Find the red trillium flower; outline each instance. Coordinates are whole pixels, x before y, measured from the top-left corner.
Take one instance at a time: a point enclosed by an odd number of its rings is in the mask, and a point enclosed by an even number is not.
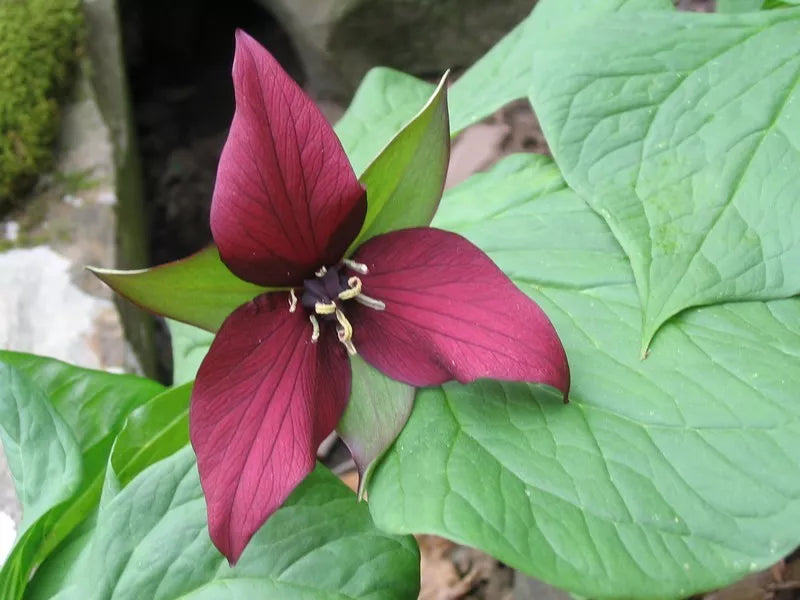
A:
[[[373,237],[347,255],[364,222],[368,200],[334,132],[314,104],[255,40],[238,31],[233,74],[237,107],[219,165],[211,212],[211,228],[222,260],[241,280],[281,289],[265,293],[235,310],[221,327],[197,375],[191,401],[190,429],[208,509],[209,530],[215,545],[234,563],[256,531],[315,466],[315,453],[321,441],[336,427],[350,395],[351,371],[348,356],[356,353],[387,376],[414,386],[431,386],[454,380],[464,383],[481,378],[546,383],[568,394],[569,374],[565,353],[551,324],[539,307],[520,291],[479,248],[456,234],[425,227],[400,230]]]

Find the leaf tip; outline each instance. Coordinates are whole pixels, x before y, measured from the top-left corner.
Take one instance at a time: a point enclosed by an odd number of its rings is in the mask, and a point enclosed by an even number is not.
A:
[[[648,358],[650,351],[650,346],[657,330],[660,326],[660,324],[656,324],[655,326],[645,323],[643,328],[643,332],[640,349],[640,360],[643,361]]]
[[[96,277],[105,284],[116,291],[116,290],[112,284],[114,274],[118,273],[113,270],[89,265],[86,265],[84,268],[89,272]]]
[[[100,267],[96,267],[91,265],[85,265],[84,268],[85,269],[97,277],[102,280],[109,270]]]
[[[366,498],[366,485],[367,481],[366,472],[362,472],[359,468],[358,477],[358,484],[356,492],[357,496],[357,501],[360,502],[364,501]]]

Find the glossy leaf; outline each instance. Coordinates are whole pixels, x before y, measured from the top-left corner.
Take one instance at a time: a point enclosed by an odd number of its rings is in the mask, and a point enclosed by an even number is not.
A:
[[[416,115],[429,99],[434,90],[435,86],[399,71],[383,67],[378,67],[370,70],[361,83],[349,107],[334,128],[344,147],[355,173],[360,176],[380,152],[401,129]]]
[[[209,348],[214,337],[212,333],[184,323],[168,319],[167,324],[169,328],[173,363],[173,385],[179,385],[194,380],[198,369]]]
[[[369,239],[386,232],[405,228],[428,225],[434,215],[443,191],[448,167],[450,145],[446,82],[446,75],[420,112],[402,129],[398,132],[365,171],[361,179],[367,190],[368,198],[368,207],[362,230],[350,246],[351,251]]]
[[[110,463],[120,484],[124,486],[147,467],[173,454],[189,443],[188,417],[192,382],[166,390],[132,412],[116,438],[110,458]]]
[[[716,5],[716,11],[720,13],[728,13],[751,12],[760,10],[765,3],[764,0],[717,0]]]
[[[352,388],[347,407],[337,427],[337,432],[346,444],[356,465],[359,475],[359,498],[363,495],[368,480],[374,467],[402,429],[410,415],[414,400],[415,388],[389,378],[372,367],[357,355],[350,358],[352,373]]]
[[[46,395],[50,403],[64,420],[75,436],[84,454],[98,443],[109,445],[131,411],[164,390],[164,386],[150,379],[134,375],[108,373],[103,371],[78,367],[55,359],[23,353],[0,351],[0,361],[12,365],[33,379]]]
[[[113,481],[116,487],[124,487],[137,475],[153,464],[170,456],[188,445],[189,441],[188,426],[189,401],[191,385],[187,384],[166,390],[132,412],[127,419],[114,444],[109,463],[113,470],[107,479]],[[95,530],[98,511],[95,498],[95,506],[90,516],[74,530],[37,569],[25,592],[25,599],[67,598],[75,593],[82,570],[91,568],[90,543]],[[107,490],[106,501],[115,495]]]
[[[42,389],[29,377],[7,363],[0,363],[0,434],[5,452],[23,510],[23,519],[19,529],[21,535],[50,508],[70,497],[78,488],[82,479],[81,452],[77,441],[67,425],[54,409]]]
[[[12,411],[4,415],[3,421],[17,425],[27,419],[40,419],[43,410],[55,416],[55,423],[66,429],[66,434],[53,430],[48,437],[20,449],[28,473],[38,460],[45,460],[57,473],[47,475],[47,480],[55,486],[63,477],[74,475],[72,470],[64,468],[58,461],[58,453],[42,453],[42,446],[47,443],[59,445],[64,435],[74,440],[78,455],[78,480],[71,484],[71,493],[64,491],[55,497],[23,481],[17,481],[25,513],[25,521],[30,524],[19,538],[0,572],[0,597],[10,600],[21,597],[31,573],[66,536],[91,512],[99,496],[106,464],[114,437],[130,412],[163,389],[160,384],[140,377],[114,374],[75,367],[53,359],[12,352],[0,352],[0,363],[11,365],[36,385],[30,391],[29,406],[20,406],[18,415]],[[27,497],[35,497],[35,508],[28,506]]]
[[[456,230],[461,226],[468,227],[485,220],[489,220],[506,211],[530,202],[532,192],[538,196],[546,193],[559,191],[565,189],[563,179],[557,166],[548,157],[532,154],[516,154],[508,157],[500,162],[488,173],[477,173],[470,178],[468,185],[461,185],[449,190],[446,195],[447,202],[441,204],[436,216],[436,222],[451,230]],[[491,198],[491,202],[476,200],[484,197]],[[580,262],[573,266],[580,269]],[[537,239],[531,239],[530,243],[536,243]]]
[[[408,123],[425,103],[434,89],[433,85],[406,74],[388,68],[378,67],[369,71],[361,83],[349,107],[335,129],[357,174],[361,174],[402,127]],[[489,116],[507,103],[527,96],[531,78],[531,56],[536,37],[532,31],[533,21],[529,16],[510,32],[453,83],[448,93],[451,135],[455,135],[465,128]],[[662,4],[671,0],[645,0]],[[582,11],[593,8],[589,3]]]
[[[583,0],[543,0],[533,17],[550,30],[536,42],[531,99],[555,157],[568,182],[605,219],[631,260],[643,307],[642,350],[646,349],[657,329],[672,316],[689,307],[728,301],[782,298],[800,293],[800,214],[796,209],[800,150],[800,8],[733,15],[678,13],[670,7],[660,11],[595,12],[578,20],[571,16]],[[548,12],[562,15],[548,19]]]
[[[14,548],[0,571],[0,597],[9,600],[16,600],[22,597],[28,578],[51,526],[58,521],[61,506],[78,491],[84,476],[79,446],[68,427],[52,407],[43,391],[26,375],[6,363],[0,363],[0,437],[23,509],[23,519]]]
[[[483,119],[510,102],[526,96],[530,85],[531,55],[534,39],[530,34],[531,19],[527,18],[508,33],[488,52],[457,79],[450,92],[451,130],[454,134]]]
[[[490,173],[479,178],[473,202],[497,203],[499,209],[469,225],[460,220],[457,229],[485,250],[551,317],[572,361],[571,405],[562,405],[556,393],[534,386],[486,381],[464,386],[449,384],[420,392],[407,425],[372,476],[369,507],[378,525],[392,532],[432,532],[487,551],[507,564],[576,593],[592,597],[682,597],[731,582],[749,572],[769,566],[795,547],[800,535],[800,299],[725,304],[684,313],[663,327],[646,362],[637,353],[639,303],[628,260],[601,218],[567,187],[554,191],[542,159],[531,157],[527,203],[484,193]],[[451,198],[465,203],[472,182],[444,197],[441,227]],[[518,179],[524,175],[523,159],[513,158]]]
[[[186,449],[142,472],[102,509],[88,549],[88,560],[67,579],[68,592],[57,597],[61,600],[113,600],[151,598],[162,600],[232,599],[271,597],[286,599],[415,599],[418,589],[418,554],[412,539],[394,537],[377,531],[370,521],[367,509],[331,474],[319,466],[258,534],[236,567],[230,569],[208,539],[206,528],[204,502],[191,449]]]
[[[230,272],[221,261],[216,247],[210,247],[184,259],[147,269],[127,271],[93,268],[89,269],[119,294],[140,307],[156,314],[161,315],[211,331],[216,331],[228,315],[236,308],[268,289],[242,281]]]
[[[97,512],[96,508],[92,515],[70,534],[66,540],[60,544],[41,566],[36,569],[31,580],[26,587],[24,596],[25,600],[65,600],[75,593],[76,584],[75,579],[76,574],[86,568],[86,563],[89,559],[91,537],[94,530]]]
[[[450,91],[451,132],[455,134],[467,127],[485,118],[512,101],[526,97],[532,81],[532,57],[535,45],[542,34],[535,29],[542,20],[546,28],[553,17],[549,15],[541,19],[534,19],[532,15],[520,23],[472,66],[454,83]],[[551,6],[557,11],[562,11],[562,17],[574,20],[582,18],[594,11],[629,9],[633,8],[648,9],[672,6],[672,0],[580,0],[579,5],[559,8],[555,2]],[[537,6],[537,11],[542,11],[541,7]]]
[[[754,11],[781,8],[789,8],[800,4],[800,0],[717,0],[716,6],[717,12],[724,13],[750,12]]]

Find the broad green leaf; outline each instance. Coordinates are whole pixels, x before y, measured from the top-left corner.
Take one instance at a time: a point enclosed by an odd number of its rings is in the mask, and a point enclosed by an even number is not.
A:
[[[483,248],[550,316],[566,348],[572,370],[571,404],[562,406],[557,395],[543,387],[485,381],[466,386],[451,384],[419,392],[407,425],[375,471],[369,485],[370,509],[378,525],[390,531],[435,533],[487,551],[509,565],[571,591],[588,597],[683,597],[724,584],[774,563],[798,544],[800,534],[800,299],[725,304],[684,313],[664,325],[647,360],[641,361],[637,352],[639,301],[627,258],[602,219],[569,189],[555,190],[541,158],[530,157],[529,201],[507,200],[502,184],[510,169],[505,165],[444,195],[441,227],[449,227],[447,210],[451,200],[467,205],[470,186],[476,185],[473,200],[500,207],[477,215],[474,224],[458,221],[455,229]],[[523,158],[513,157],[514,177],[524,176]],[[498,176],[498,194],[487,194],[489,176]]]
[[[75,475],[75,470],[63,468],[53,452],[43,452],[44,440],[19,448],[25,469],[24,478],[16,481],[25,513],[24,530],[0,572],[0,597],[9,600],[21,597],[31,572],[91,511],[99,498],[105,468],[114,437],[131,411],[162,390],[163,386],[151,380],[129,375],[118,375],[76,367],[53,359],[12,352],[0,352],[0,362],[10,365],[35,385],[28,405],[19,406],[19,415],[13,411],[5,413],[2,422],[21,423],[41,415],[43,410],[55,415],[59,430],[50,431],[50,444],[61,445],[63,435],[73,440],[77,454],[77,481],[67,490],[54,497],[26,483],[27,475],[38,461],[45,461],[56,473],[47,473],[47,481],[55,485],[64,477]],[[36,505],[30,507],[29,496],[34,496]]]
[[[357,174],[361,174],[400,129],[408,123],[433,92],[434,85],[393,69],[378,67],[367,73],[342,119],[336,124],[335,129]],[[536,22],[529,17],[524,20],[456,80],[449,92],[450,132],[455,135],[465,128],[487,117],[509,102],[526,97],[530,85],[532,64],[531,57],[538,33],[534,31]],[[671,0],[585,0],[579,11],[580,16],[595,11],[671,7]]]
[[[536,44],[531,99],[555,157],[568,183],[605,219],[630,258],[643,307],[642,350],[646,349],[657,329],[672,316],[689,307],[728,301],[781,298],[800,293],[800,212],[796,211],[800,156],[800,8],[735,15],[683,13],[672,10],[591,14],[591,18],[540,21],[552,31]],[[582,3],[577,0],[543,0],[533,20],[543,19],[550,12],[568,12]]]
[[[337,427],[337,432],[345,442],[356,464],[359,475],[358,494],[362,496],[373,468],[380,458],[394,441],[409,417],[414,402],[415,388],[389,378],[372,367],[357,355],[350,358],[352,373],[352,385],[350,398],[346,410]]]
[[[119,294],[142,308],[155,313],[211,331],[216,331],[228,315],[235,309],[268,289],[240,280],[227,269],[220,259],[218,250],[213,246],[184,259],[147,269],[124,271],[94,268],[89,269]]]
[[[6,363],[0,363],[0,437],[23,509],[23,518],[15,547],[0,571],[0,597],[9,600],[20,598],[46,531],[43,527],[49,527],[57,517],[53,517],[54,507],[58,507],[78,490],[83,477],[80,450],[77,442],[68,427],[53,408],[42,390],[25,374]]]
[[[427,102],[434,90],[435,86],[399,71],[382,67],[370,69],[362,81],[348,109],[334,128],[345,149],[354,171],[360,176],[368,166],[403,126],[411,120]]]
[[[724,13],[752,12],[764,9],[785,8],[800,4],[800,0],[717,0],[717,12]]]
[[[178,451],[189,443],[188,419],[189,403],[193,383],[187,383],[177,387],[168,389],[131,413],[115,441],[110,458],[110,463],[120,484],[124,486],[136,475],[149,466]]]
[[[521,204],[530,203],[532,190],[538,195],[565,189],[563,179],[556,165],[546,156],[531,154],[517,154],[504,159],[488,173],[477,173],[470,178],[468,185],[461,185],[449,190],[446,195],[447,201],[441,204],[435,218],[435,225],[453,230],[463,225],[468,226],[496,216]],[[492,197],[492,201],[477,201],[483,197]]]
[[[335,127],[356,173],[361,175],[401,128],[408,124],[434,90],[434,85],[395,70],[381,67],[368,71],[345,114]],[[450,132],[455,135],[465,128],[489,116],[507,103],[527,96],[532,76],[532,54],[536,40],[543,32],[534,30],[538,22],[529,16],[510,32],[496,45],[455,81],[449,92]],[[671,0],[584,0],[578,11],[570,7],[570,18],[610,10],[661,9],[672,6]],[[558,16],[566,16],[562,10]]]
[[[366,216],[360,233],[351,245],[351,251],[369,239],[386,232],[405,228],[428,225],[433,217],[442,194],[448,166],[450,146],[446,83],[446,74],[429,100],[416,116],[401,130],[393,138],[366,170],[361,179],[367,190],[368,204]]]
[[[214,338],[213,334],[205,330],[173,320],[168,319],[167,324],[170,332],[173,363],[173,385],[179,385],[194,380],[198,369]]]
[[[335,129],[357,174],[361,174],[399,130],[410,121],[434,91],[434,85],[393,69],[378,67],[369,71],[361,83],[350,105]],[[531,31],[531,18],[526,18],[454,82],[449,93],[450,128],[453,135],[490,115],[507,103],[526,96],[530,83],[531,57],[534,41]]]
[[[189,443],[188,430],[188,412],[191,383],[165,391],[131,413],[115,441],[109,462],[112,468],[111,477],[116,486],[123,487],[148,467],[182,449]],[[67,598],[78,591],[76,581],[83,569],[91,568],[85,564],[90,560],[90,542],[96,525],[97,507],[44,562],[37,570],[25,594],[26,599],[57,598],[59,591]]]
[[[19,529],[21,535],[50,508],[70,497],[79,487],[82,476],[81,452],[75,437],[67,425],[52,406],[44,392],[31,378],[6,362],[0,362],[0,437],[23,510],[23,519]]]
[[[96,508],[92,515],[79,525],[56,549],[35,572],[24,593],[25,600],[55,600],[59,598],[67,598],[76,591],[75,576],[86,568],[85,563],[89,558],[91,537],[96,523],[97,512]]]
[[[366,505],[357,503],[352,493],[322,466],[313,472],[257,534],[233,569],[212,545],[207,533],[205,507],[192,451],[188,447],[142,472],[101,510],[84,564],[64,584],[73,588],[61,600],[112,600],[152,598],[160,600],[236,599],[245,598],[318,599],[415,599],[418,591],[418,553],[412,538],[397,538],[379,531],[372,525]]]
[[[531,54],[534,40],[529,34],[531,20],[528,18],[520,23],[462,75],[453,85],[450,94],[451,131],[455,134],[488,116],[509,102],[526,96],[530,82]]]
[[[764,0],[717,0],[716,5],[717,12],[722,13],[728,13],[751,12],[760,10],[764,4]]]
[[[50,403],[64,420],[77,439],[83,454],[99,443],[109,447],[114,436],[118,433],[129,413],[149,399],[164,391],[164,386],[152,380],[134,375],[114,374],[103,371],[79,367],[51,358],[8,351],[0,351],[0,361],[10,364],[33,379],[46,395]]]
[[[456,81],[449,92],[451,131],[455,134],[490,115],[508,103],[527,96],[532,78],[532,58],[534,47],[543,32],[535,30],[540,20],[530,16],[519,24]],[[570,6],[565,10],[556,3],[551,4],[551,8],[561,14],[546,16],[545,21],[555,18],[582,18],[594,11],[671,8],[671,0],[582,0],[579,6]]]
[[[540,37],[547,32],[547,24],[552,19],[566,18],[572,20],[585,17],[593,12],[602,12],[610,10],[660,9],[672,7],[671,0],[583,0],[576,5],[564,7],[554,2],[543,8],[552,12],[546,16],[534,19],[532,15],[521,22],[485,55],[464,73],[453,85],[450,91],[450,109],[451,131],[455,134],[485,118],[512,101],[527,97],[532,79],[532,55]],[[546,25],[540,27],[542,20]]]

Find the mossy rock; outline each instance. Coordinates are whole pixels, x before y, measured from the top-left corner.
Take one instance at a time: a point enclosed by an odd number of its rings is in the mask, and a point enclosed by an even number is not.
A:
[[[82,28],[81,0],[0,0],[0,213],[11,207],[34,183],[38,174],[47,169],[51,162],[53,142],[57,131],[59,98],[63,95],[78,54]]]

